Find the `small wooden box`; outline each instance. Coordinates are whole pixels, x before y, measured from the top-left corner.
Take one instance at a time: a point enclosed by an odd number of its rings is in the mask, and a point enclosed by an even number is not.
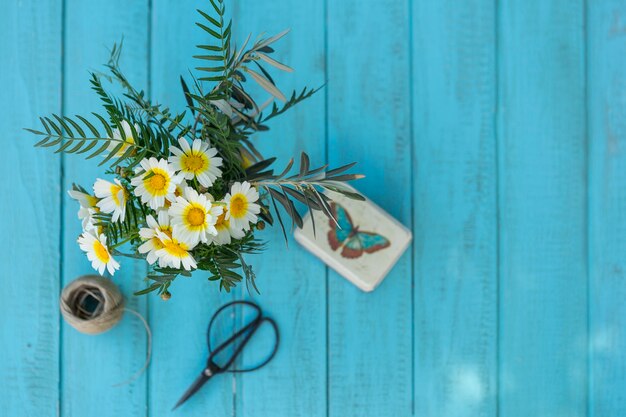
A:
[[[335,192],[326,193],[333,201],[331,206],[338,221],[338,225],[321,211],[314,211],[305,215],[303,228],[295,231],[295,239],[303,246],[340,274],[362,290],[368,292],[376,288],[403,254],[412,239],[411,232],[370,200],[364,201],[353,200]],[[313,232],[313,219],[315,224],[316,236]]]

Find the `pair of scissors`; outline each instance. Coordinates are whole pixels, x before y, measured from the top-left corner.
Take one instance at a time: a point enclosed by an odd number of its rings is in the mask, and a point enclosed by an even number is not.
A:
[[[201,373],[187,390],[176,404],[173,409],[174,410],[186,401],[192,396],[210,379],[216,375],[227,372],[239,373],[257,370],[267,364],[275,355],[277,351],[280,339],[277,325],[273,319],[263,316],[262,312],[259,306],[249,301],[233,301],[222,306],[215,312],[210,321],[207,331],[207,342],[209,350],[209,356],[205,367]],[[233,365],[236,359],[246,345],[257,330],[266,322],[273,328],[275,336],[275,343],[272,350],[267,358],[259,364],[247,369],[233,369]],[[220,344],[213,350],[211,340],[211,329],[218,315],[226,309],[236,305],[242,305],[251,307],[254,312],[252,320],[230,336],[227,340]],[[215,361],[216,356],[234,344],[234,348],[233,352],[225,361],[224,365],[218,365]]]

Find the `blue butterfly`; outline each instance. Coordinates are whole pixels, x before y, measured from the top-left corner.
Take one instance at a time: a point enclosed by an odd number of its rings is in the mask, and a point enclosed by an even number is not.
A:
[[[336,250],[342,247],[341,257],[352,259],[360,257],[364,253],[373,253],[390,246],[390,241],[383,236],[372,232],[360,231],[359,226],[355,226],[349,214],[345,208],[335,202],[331,202],[330,207],[333,215],[337,223],[329,218],[329,224],[331,229],[328,233],[328,241],[331,248]]]

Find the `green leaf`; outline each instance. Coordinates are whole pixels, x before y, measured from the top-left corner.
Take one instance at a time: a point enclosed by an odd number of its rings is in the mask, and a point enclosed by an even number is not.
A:
[[[223,36],[214,30],[200,23],[196,23],[197,27],[198,26],[215,38],[219,40],[221,40]]]
[[[269,81],[261,75],[254,71],[248,68],[244,68],[244,72],[245,71],[250,74],[255,81],[264,89],[269,93],[278,99],[284,102],[287,101],[285,97],[280,90],[276,87]]]
[[[197,12],[201,14],[201,15],[215,26],[219,28],[223,27],[222,26],[221,22],[219,22],[212,17],[201,10],[197,8]]]
[[[257,51],[257,55],[263,60],[276,68],[286,72],[293,72],[294,70],[290,67],[277,61],[270,57],[262,53],[258,52]]]
[[[219,46],[207,45],[196,45],[196,47],[201,49],[216,52],[221,52],[222,50],[223,49]]]

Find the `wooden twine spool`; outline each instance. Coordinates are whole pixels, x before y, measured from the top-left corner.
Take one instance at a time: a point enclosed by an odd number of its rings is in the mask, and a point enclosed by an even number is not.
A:
[[[81,333],[94,335],[105,332],[113,327],[121,320],[124,309],[124,299],[117,286],[109,279],[94,275],[88,275],[76,279],[63,289],[60,300],[60,308],[65,321]]]

